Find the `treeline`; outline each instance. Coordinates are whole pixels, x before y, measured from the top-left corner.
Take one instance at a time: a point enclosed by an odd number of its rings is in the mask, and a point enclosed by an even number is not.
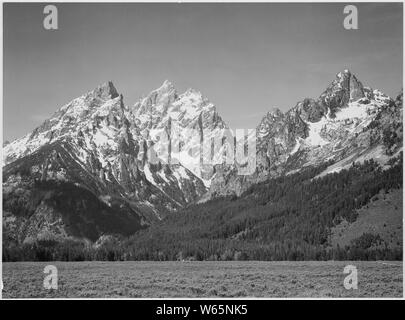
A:
[[[191,206],[182,211],[172,214],[159,223],[128,238],[115,237],[96,246],[74,241],[26,244],[21,246],[8,246],[3,249],[3,261],[28,260],[222,260],[395,260],[402,260],[402,249],[391,248],[377,235],[368,234],[362,235],[348,246],[332,248],[330,244],[330,236],[331,228],[343,220],[356,221],[356,210],[367,204],[374,195],[394,189],[402,188],[402,152],[399,158],[390,162],[391,167],[384,170],[373,160],[365,161],[362,165],[353,163],[350,168],[318,178],[315,177],[324,170],[325,166],[308,169],[302,172],[274,179],[252,186],[242,196],[216,199],[204,203]]]
[[[15,246],[3,247],[3,261],[128,261],[143,261],[147,260],[160,261],[205,261],[242,261],[247,260],[274,261],[333,260],[402,260],[402,248],[374,247],[360,246],[357,242],[343,248],[334,248],[322,246],[311,246],[304,243],[298,246],[288,242],[259,245],[249,242],[222,240],[193,241],[187,244],[183,243],[171,243],[171,249],[160,246],[146,246],[136,249],[125,241],[104,244],[100,248],[90,245],[82,241],[68,240],[62,242],[48,241],[38,241],[34,243]]]

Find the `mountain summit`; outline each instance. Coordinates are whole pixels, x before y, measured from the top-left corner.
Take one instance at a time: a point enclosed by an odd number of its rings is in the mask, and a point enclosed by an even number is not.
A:
[[[113,81],[109,81],[105,83],[96,88],[93,92],[93,95],[101,98],[106,100],[109,99],[113,99],[117,97],[118,97],[119,94],[118,93],[112,82]]]

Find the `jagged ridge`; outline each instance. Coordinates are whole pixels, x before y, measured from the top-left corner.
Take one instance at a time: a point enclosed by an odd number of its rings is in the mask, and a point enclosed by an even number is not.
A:
[[[277,109],[266,114],[257,128],[257,171],[251,176],[238,176],[237,165],[207,165],[201,163],[201,141],[220,135],[228,127],[219,115],[214,105],[199,92],[191,89],[179,95],[173,84],[167,81],[132,106],[127,106],[111,81],[104,84],[63,106],[31,133],[4,146],[3,193],[5,200],[6,230],[20,230],[19,242],[36,235],[42,235],[53,229],[57,234],[94,239],[105,234],[119,232],[119,228],[109,228],[92,216],[93,228],[83,230],[66,227],[68,216],[63,215],[64,209],[57,205],[60,194],[36,191],[43,185],[53,185],[58,190],[85,190],[91,194],[84,202],[90,199],[108,215],[112,208],[119,208],[123,218],[122,223],[129,226],[124,233],[128,234],[198,200],[225,194],[240,194],[251,185],[270,178],[292,173],[308,166],[318,166],[326,162],[330,165],[321,175],[347,168],[353,162],[373,158],[383,165],[402,150],[402,94],[394,101],[379,91],[364,87],[350,71],[346,70],[337,74],[336,78],[317,99],[306,98],[284,113]],[[151,163],[150,150],[162,150],[167,147],[154,133],[160,130],[171,134],[175,130],[195,130],[181,141],[186,150],[192,149],[196,151],[192,156],[180,150],[175,152],[171,145],[181,143],[172,135],[168,160]],[[30,217],[43,215],[50,218],[34,227]],[[85,211],[85,207],[71,209],[86,217]],[[225,148],[221,148],[215,156],[220,157]]]

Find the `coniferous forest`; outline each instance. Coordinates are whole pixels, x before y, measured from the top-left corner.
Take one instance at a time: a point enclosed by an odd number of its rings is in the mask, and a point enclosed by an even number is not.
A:
[[[378,235],[362,234],[349,245],[344,247],[332,247],[330,241],[331,228],[344,220],[352,223],[357,217],[356,210],[367,204],[372,197],[380,193],[402,188],[403,167],[401,153],[400,157],[391,160],[389,168],[383,168],[371,159],[361,164],[353,163],[350,168],[318,178],[316,176],[326,169],[327,164],[314,168],[309,168],[297,173],[266,181],[252,186],[239,197],[235,196],[215,199],[207,202],[190,206],[181,211],[173,213],[158,223],[138,232],[130,237],[116,236],[106,237],[105,241],[96,244],[72,239],[63,241],[45,240],[19,245],[5,243],[3,247],[3,261],[17,261],[21,260],[38,261],[58,260],[63,261],[104,260],[110,261],[137,260],[333,260],[402,260],[402,248],[390,248]]]

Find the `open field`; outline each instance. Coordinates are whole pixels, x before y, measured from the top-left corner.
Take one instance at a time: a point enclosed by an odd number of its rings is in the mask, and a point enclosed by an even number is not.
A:
[[[96,298],[109,297],[113,298],[182,297],[343,297],[402,297],[403,287],[402,262],[361,262],[357,261],[321,262],[317,261],[303,262],[269,262],[247,261],[211,262],[152,262],[25,262],[3,263],[3,281],[4,285],[3,298]],[[44,267],[50,263],[58,268],[58,289],[50,291],[43,288]],[[344,267],[350,264],[356,266],[358,271],[358,290],[345,290],[343,283],[344,279],[347,275],[343,273]]]

